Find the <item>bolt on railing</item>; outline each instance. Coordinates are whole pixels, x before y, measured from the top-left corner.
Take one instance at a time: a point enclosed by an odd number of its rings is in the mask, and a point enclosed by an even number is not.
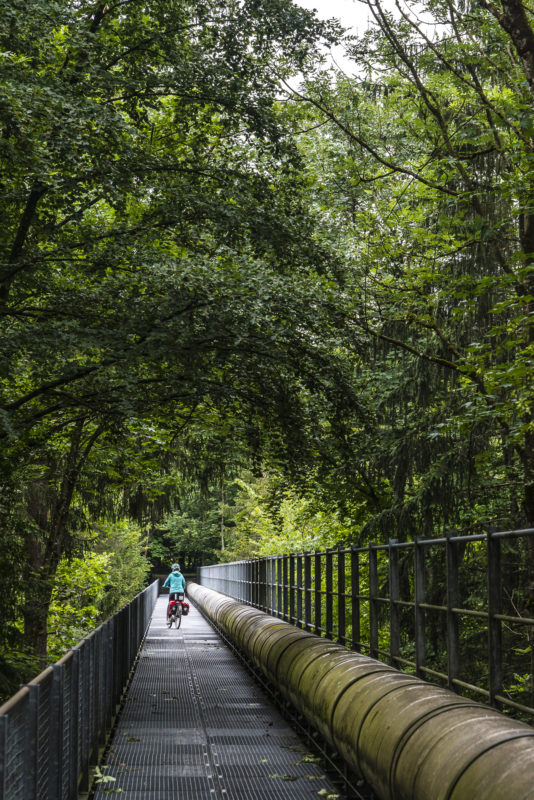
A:
[[[100,746],[104,745],[141,643],[149,623],[158,594],[158,580],[151,585],[79,643],[56,663],[45,670],[0,707],[0,800],[76,800],[78,793],[88,790],[90,765],[96,765]]]
[[[322,636],[369,655],[386,661],[400,669],[445,685],[454,691],[478,699],[530,721],[534,719],[534,705],[531,643],[534,639],[533,596],[534,575],[530,575],[529,549],[534,543],[534,528],[459,536],[451,533],[445,537],[404,542],[400,541],[307,552],[200,567],[199,583]]]

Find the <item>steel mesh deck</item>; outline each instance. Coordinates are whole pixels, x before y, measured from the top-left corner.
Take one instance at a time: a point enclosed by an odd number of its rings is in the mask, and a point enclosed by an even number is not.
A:
[[[158,600],[146,640],[102,772],[116,780],[99,784],[94,800],[107,800],[112,792],[125,800],[305,800],[316,799],[322,789],[336,795],[336,789],[317,764],[305,760],[307,749],[222,641],[193,607],[178,631],[165,626],[166,596]]]

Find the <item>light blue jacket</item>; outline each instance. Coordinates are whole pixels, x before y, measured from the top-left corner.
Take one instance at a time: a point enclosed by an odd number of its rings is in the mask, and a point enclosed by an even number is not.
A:
[[[186,583],[181,571],[175,570],[168,576],[163,585],[163,589],[169,587],[169,593],[178,592],[184,592]]]

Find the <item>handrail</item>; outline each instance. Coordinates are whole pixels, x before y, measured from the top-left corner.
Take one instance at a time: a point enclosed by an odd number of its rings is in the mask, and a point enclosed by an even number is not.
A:
[[[35,800],[42,798],[57,800],[76,800],[79,792],[88,791],[90,765],[96,764],[99,748],[104,744],[109,733],[126,684],[151,617],[158,594],[157,579],[109,619],[83,639],[54,664],[47,667],[0,707],[0,800]]]
[[[530,546],[534,528],[526,528],[442,537],[338,547],[321,551],[292,553],[200,567],[198,578],[199,583],[300,627],[411,672],[439,679],[447,687],[469,694],[475,691],[498,709],[506,707],[513,713],[527,714],[534,722],[534,699],[529,682],[522,677],[532,672],[530,641],[534,627],[534,616],[529,613],[532,589],[528,570]]]

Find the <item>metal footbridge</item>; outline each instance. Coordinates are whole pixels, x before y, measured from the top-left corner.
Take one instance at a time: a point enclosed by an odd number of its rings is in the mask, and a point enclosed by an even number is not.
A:
[[[126,800],[268,800],[309,800],[337,792],[300,740],[226,645],[194,607],[178,629],[165,625],[166,596],[161,596],[157,602],[119,718],[101,769],[104,779],[98,786],[93,800],[110,800],[110,789]]]
[[[315,591],[316,625],[310,624],[311,590],[299,578],[310,572],[310,562],[296,562],[296,581],[282,563],[279,586],[258,562],[224,566],[234,586],[224,592],[206,586],[207,578],[187,586],[192,609],[178,630],[166,625],[166,596],[159,597],[157,581],[0,707],[0,800],[104,800],[113,795],[129,800],[296,800],[361,798],[377,800],[534,800],[534,728],[468,696],[434,684],[322,635],[320,616],[324,605],[328,630],[333,596]],[[295,732],[295,726],[314,740],[328,756],[335,753],[346,781],[342,786],[328,775],[312,747]],[[506,622],[506,615],[489,610],[490,624]],[[271,703],[265,688],[275,697],[285,716]],[[291,708],[294,724],[288,724],[285,715]],[[338,598],[347,594],[338,582]],[[269,608],[268,597],[274,597],[277,605]],[[327,569],[326,587],[332,583]]]

